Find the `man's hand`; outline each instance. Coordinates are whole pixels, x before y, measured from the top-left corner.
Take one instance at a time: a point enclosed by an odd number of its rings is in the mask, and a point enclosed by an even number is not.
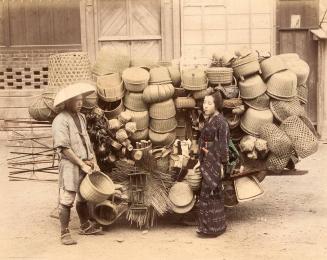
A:
[[[94,171],[100,172],[98,171],[101,171],[99,166],[97,165],[99,164],[94,164],[94,169],[93,167]]]
[[[81,165],[81,170],[86,173],[88,174],[92,174],[92,172],[93,172],[91,167],[88,165],[84,163]]]

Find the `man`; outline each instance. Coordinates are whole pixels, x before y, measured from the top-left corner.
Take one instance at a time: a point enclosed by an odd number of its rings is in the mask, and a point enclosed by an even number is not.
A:
[[[89,221],[89,213],[87,203],[82,197],[79,191],[80,184],[86,174],[92,174],[93,171],[98,171],[99,169],[87,131],[85,116],[80,113],[83,102],[83,97],[94,92],[96,87],[88,83],[76,83],[59,91],[54,102],[54,106],[64,105],[64,110],[53,120],[52,127],[54,146],[60,155],[59,168],[59,216],[61,227],[61,242],[65,245],[72,245],[77,243],[71,236],[68,228],[70,219],[70,211],[76,199],[76,210],[81,224],[79,234],[84,235],[96,234],[101,232],[101,228],[97,228],[96,223]]]

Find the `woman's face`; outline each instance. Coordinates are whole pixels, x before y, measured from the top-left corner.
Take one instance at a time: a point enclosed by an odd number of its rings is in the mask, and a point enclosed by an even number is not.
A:
[[[216,110],[213,97],[211,96],[206,96],[203,103],[203,108],[204,114],[209,116],[210,115],[214,114]]]

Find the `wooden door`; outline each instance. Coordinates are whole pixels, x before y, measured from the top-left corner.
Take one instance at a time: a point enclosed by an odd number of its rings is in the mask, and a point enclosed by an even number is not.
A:
[[[315,123],[317,122],[317,47],[317,41],[313,41],[310,29],[317,28],[319,23],[318,19],[319,15],[319,0],[279,0],[277,3],[276,15],[277,33],[276,37],[277,41],[276,48],[277,48],[276,53],[284,53],[293,52],[298,53],[300,57],[308,63],[310,67],[310,74],[307,82],[307,86],[309,90],[308,103],[306,109],[311,120]]]

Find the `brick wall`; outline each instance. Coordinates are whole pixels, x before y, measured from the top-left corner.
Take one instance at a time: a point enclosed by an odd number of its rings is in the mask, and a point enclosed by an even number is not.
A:
[[[0,93],[2,89],[41,89],[47,86],[48,78],[48,60],[49,56],[57,53],[77,51],[81,51],[81,45],[68,45],[64,46],[46,46],[24,47],[12,47],[8,48],[4,47],[0,47]]]

